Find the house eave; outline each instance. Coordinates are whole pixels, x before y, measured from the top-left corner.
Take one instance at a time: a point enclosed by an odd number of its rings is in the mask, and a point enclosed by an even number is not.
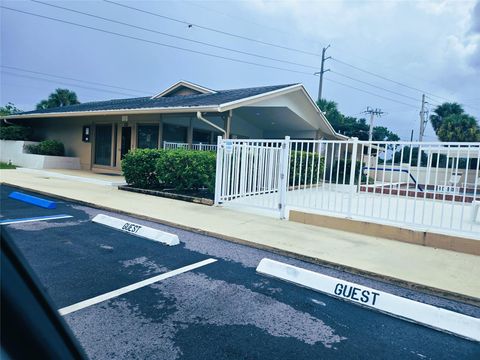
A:
[[[42,113],[18,115],[11,115],[3,117],[1,119],[10,120],[22,119],[43,118],[72,117],[87,116],[97,116],[120,115],[150,114],[155,113],[171,113],[194,112],[200,111],[203,112],[218,112],[218,106],[214,105],[215,106],[189,107],[163,107],[149,108],[127,109],[99,110],[86,111],[68,112],[60,112]]]

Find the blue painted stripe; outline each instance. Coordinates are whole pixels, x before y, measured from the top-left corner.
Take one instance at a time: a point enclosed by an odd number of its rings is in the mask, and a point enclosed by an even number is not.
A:
[[[60,214],[58,215],[42,216],[38,217],[20,218],[10,219],[6,219],[0,220],[0,225],[5,225],[17,223],[28,222],[42,221],[60,219],[68,218],[72,218],[74,216],[70,215],[64,214]]]
[[[19,192],[13,192],[9,195],[9,199],[10,198],[18,200],[38,206],[44,208],[51,209],[55,209],[56,207],[56,203],[52,201],[29,195]]]

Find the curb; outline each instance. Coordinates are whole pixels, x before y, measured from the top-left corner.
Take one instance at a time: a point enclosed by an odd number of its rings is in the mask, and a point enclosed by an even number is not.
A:
[[[90,207],[130,216],[160,224],[177,228],[216,238],[251,247],[272,252],[276,254],[293,258],[299,260],[332,268],[333,269],[343,271],[362,276],[375,280],[430,294],[476,306],[480,306],[480,298],[454,292],[413,282],[408,281],[374,272],[349,266],[288,251],[242,239],[214,232],[178,224],[172,222],[109,207],[81,200],[73,199],[68,197],[28,188],[6,182],[0,181],[0,185],[5,185],[24,190],[35,192],[40,194]]]
[[[127,185],[122,185],[118,186],[118,190],[120,190],[149,195],[177,200],[194,203],[205,205],[212,206],[214,205],[214,201],[210,199],[174,193],[164,192],[166,191],[143,189],[139,188],[131,187]]]
[[[271,277],[319,292],[335,298],[341,300],[411,322],[474,341],[480,342],[480,318],[469,316],[450,310],[417,301],[383,291],[336,278],[295,266],[266,258],[262,258],[256,270],[260,274]]]
[[[403,242],[427,247],[436,248],[468,254],[473,255],[480,256],[480,241],[470,238],[421,230],[415,230],[392,225],[373,223],[365,221],[354,219],[311,213],[304,211],[290,210],[289,221],[338,230],[344,230],[348,227],[348,232],[373,236],[380,237],[384,239]]]

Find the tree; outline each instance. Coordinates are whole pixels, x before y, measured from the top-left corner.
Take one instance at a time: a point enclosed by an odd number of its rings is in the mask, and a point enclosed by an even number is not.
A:
[[[444,142],[473,142],[480,141],[480,128],[478,123],[474,117],[466,114],[452,114],[444,117],[436,133],[439,139]]]
[[[460,104],[456,103],[444,103],[436,107],[434,113],[430,117],[430,121],[435,132],[437,134],[439,129],[441,126],[444,119],[450,115],[454,114],[459,115],[464,114],[464,110]]]
[[[337,103],[324,99],[320,99],[322,100],[317,101],[317,104],[334,129],[335,129],[341,125],[343,121],[344,116],[339,112]]]
[[[418,165],[423,166],[427,165],[428,158],[424,151],[421,152],[420,164],[418,164],[418,157],[419,147],[415,147],[411,148],[410,146],[403,146],[403,154],[401,149],[397,150],[394,155],[394,163],[399,164],[400,162],[410,164],[414,166]]]
[[[70,105],[79,104],[76,93],[67,89],[63,89],[57,88],[54,92],[50,94],[47,100],[40,101],[37,105],[37,110],[66,106]]]
[[[377,126],[373,128],[373,130],[372,137],[373,141],[399,141],[400,139],[398,135],[392,132],[385,127],[381,126]]]
[[[22,110],[18,109],[13,103],[9,102],[5,105],[6,106],[0,107],[0,116],[4,116],[11,115],[17,113],[22,112]]]
[[[369,134],[369,126],[364,118],[359,118],[343,115],[338,109],[337,103],[323,99],[322,99],[316,103],[323,112],[335,131],[349,137],[356,137],[360,140],[368,140]],[[375,141],[397,141],[401,138],[396,134],[384,127],[378,126],[373,128],[373,134],[372,139]]]

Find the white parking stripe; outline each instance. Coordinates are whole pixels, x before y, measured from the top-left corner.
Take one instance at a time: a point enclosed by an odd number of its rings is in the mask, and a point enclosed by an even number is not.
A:
[[[443,331],[461,336],[471,340],[480,341],[480,319],[419,302],[360,285],[335,278],[287,264],[264,258],[257,267],[257,272],[282,279],[326,294],[331,296],[355,303],[387,314]]]
[[[55,220],[60,219],[71,218],[74,216],[62,214],[60,215],[43,216],[39,217],[23,218],[12,219],[8,219],[0,220],[0,225],[7,225],[20,223],[35,222],[40,221]]]
[[[60,309],[59,310],[60,315],[65,315],[85,308],[127,293],[152,284],[159,281],[190,271],[217,261],[216,259],[210,258],[163,274],[161,274],[156,276],[118,289],[80,302]]]

